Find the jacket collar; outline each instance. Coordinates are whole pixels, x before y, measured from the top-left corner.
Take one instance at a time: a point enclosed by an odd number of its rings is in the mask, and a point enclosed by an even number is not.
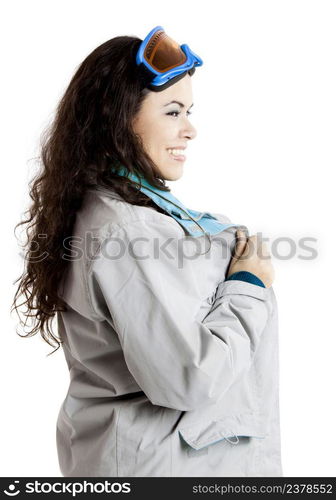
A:
[[[139,186],[141,191],[153,200],[153,202],[175,219],[186,231],[191,236],[196,237],[203,236],[205,232],[210,235],[215,235],[233,226],[241,226],[233,223],[226,224],[219,221],[209,212],[202,212],[186,208],[181,201],[176,198],[171,192],[165,191],[151,185],[143,176],[132,173],[122,165],[112,167],[114,173],[128,178]]]

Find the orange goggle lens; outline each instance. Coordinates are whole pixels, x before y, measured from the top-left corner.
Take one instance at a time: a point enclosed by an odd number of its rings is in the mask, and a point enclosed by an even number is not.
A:
[[[184,63],[187,58],[185,54],[180,47],[179,44],[172,39],[163,31],[157,31],[148,42],[144,54],[145,59],[157,72],[165,72]]]

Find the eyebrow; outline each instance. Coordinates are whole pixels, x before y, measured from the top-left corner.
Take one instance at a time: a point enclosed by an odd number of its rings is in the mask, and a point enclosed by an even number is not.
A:
[[[164,105],[164,107],[169,105],[173,103],[175,103],[182,107],[183,108],[186,106],[182,103],[178,101],[174,100],[172,101],[171,101],[168,103]],[[193,102],[189,108],[190,109],[194,104]]]

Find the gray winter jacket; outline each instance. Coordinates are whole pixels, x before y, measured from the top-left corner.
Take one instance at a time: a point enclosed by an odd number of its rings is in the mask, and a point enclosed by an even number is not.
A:
[[[69,271],[59,289],[59,295],[67,302],[68,310],[57,314],[59,332],[70,375],[69,389],[58,415],[56,434],[59,463],[62,476],[94,477],[167,476],[282,476],[279,410],[278,313],[274,290],[239,280],[224,281],[232,254],[237,227],[231,227],[211,238],[211,249],[206,253],[208,242],[204,237],[190,239],[175,219],[152,208],[128,204],[113,190],[98,188],[87,192],[83,205],[77,215],[74,231],[74,253],[69,264]],[[225,223],[231,222],[225,215],[212,214]]]

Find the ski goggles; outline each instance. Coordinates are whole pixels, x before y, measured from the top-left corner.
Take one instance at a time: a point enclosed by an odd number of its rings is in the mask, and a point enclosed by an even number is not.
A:
[[[191,76],[195,71],[195,67],[203,64],[202,59],[191,50],[187,44],[180,45],[166,34],[162,26],[158,26],[151,30],[142,42],[136,55],[136,63],[139,68],[140,76],[144,86],[154,91],[161,91],[175,83],[184,76],[188,72]]]

